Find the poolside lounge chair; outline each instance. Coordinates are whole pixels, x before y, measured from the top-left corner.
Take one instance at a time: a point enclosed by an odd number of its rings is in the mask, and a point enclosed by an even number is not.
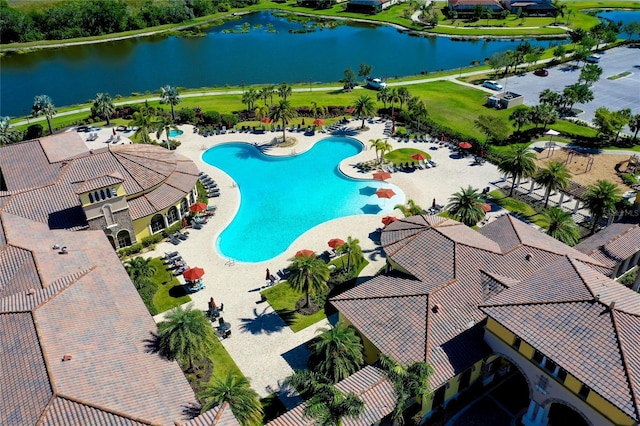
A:
[[[171,252],[165,252],[165,254],[163,258],[166,260],[166,259],[170,259],[179,256],[179,252],[178,251],[175,251]]]
[[[176,245],[180,244],[181,241],[173,235],[170,235],[169,237],[169,241],[174,245]]]
[[[198,223],[193,220],[191,222],[191,227],[194,229],[202,229],[202,225]]]
[[[217,192],[213,192],[208,194],[208,197],[211,198],[219,197],[220,196],[220,192],[218,190]]]

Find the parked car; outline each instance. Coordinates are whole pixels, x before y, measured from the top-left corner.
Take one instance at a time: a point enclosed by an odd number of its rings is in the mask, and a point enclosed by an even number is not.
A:
[[[549,75],[549,71],[547,69],[541,68],[540,69],[536,69],[534,72],[534,75],[541,76],[545,77]]]
[[[601,58],[599,55],[595,54],[586,58],[586,62],[593,63],[599,63],[599,62]]]
[[[487,80],[482,83],[482,86],[493,90],[502,90],[502,85],[496,81],[491,80]]]
[[[378,90],[382,89],[387,87],[387,83],[378,78],[367,77],[366,80],[367,87],[369,87]]]

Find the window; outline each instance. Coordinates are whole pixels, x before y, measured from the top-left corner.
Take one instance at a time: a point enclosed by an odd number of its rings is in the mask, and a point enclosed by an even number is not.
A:
[[[589,395],[590,391],[589,387],[587,385],[583,384],[578,394],[582,399],[587,399]]]
[[[94,200],[93,193],[90,193],[88,194],[90,203],[94,203],[95,202]]]
[[[566,381],[567,373],[565,369],[559,368],[559,370],[556,376],[560,382],[564,383],[565,379]]]
[[[518,337],[516,337],[512,345],[512,346],[514,349],[519,351],[522,340]]]
[[[544,366],[545,370],[546,370],[551,373],[554,373],[557,366],[557,364],[551,360],[547,358]]]
[[[178,215],[177,207],[173,206],[168,210],[167,215],[167,221],[169,224],[173,224],[175,222],[179,220]]]
[[[540,375],[538,382],[536,385],[536,387],[542,394],[546,394],[547,392],[548,379],[549,378],[544,375]]]
[[[113,197],[117,196],[117,189],[114,187],[110,189],[111,194]]]
[[[107,199],[106,198],[106,197],[104,189],[102,189],[100,190],[101,200]]]
[[[544,355],[540,352],[536,350],[533,356],[533,361],[539,365],[542,365],[542,363],[544,359]]]
[[[163,216],[159,214],[156,214],[151,220],[151,227],[152,233],[155,233],[160,231],[164,229],[165,228],[165,224]]]
[[[186,198],[183,198],[180,205],[180,212],[181,212],[183,216],[188,213],[189,209],[189,204]]]
[[[117,235],[118,245],[120,248],[130,246],[131,244],[131,240],[129,232],[126,230],[121,230]]]

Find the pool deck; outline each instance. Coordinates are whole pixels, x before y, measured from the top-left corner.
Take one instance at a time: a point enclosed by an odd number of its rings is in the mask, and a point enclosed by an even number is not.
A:
[[[360,281],[372,276],[386,263],[384,254],[370,236],[381,224],[381,219],[386,213],[336,219],[314,227],[295,240],[285,252],[270,260],[258,263],[241,263],[223,257],[216,251],[215,244],[218,236],[232,220],[239,207],[239,190],[230,177],[220,170],[203,162],[201,156],[206,149],[227,142],[246,142],[264,145],[268,155],[290,155],[308,150],[318,141],[333,135],[318,132],[313,136],[287,132],[287,136],[296,136],[298,143],[293,147],[285,148],[271,147],[271,141],[282,133],[270,132],[260,135],[248,133],[231,133],[206,137],[194,133],[191,125],[179,127],[185,132],[179,139],[182,143],[177,151],[194,161],[200,169],[216,180],[220,189],[221,197],[210,199],[209,204],[217,206],[216,215],[200,230],[191,229],[189,239],[176,246],[166,242],[158,244],[155,251],[146,253],[145,256],[161,256],[165,252],[178,250],[189,266],[201,266],[206,272],[203,278],[206,288],[191,296],[195,308],[205,310],[210,297],[214,297],[218,305],[224,302],[224,319],[231,323],[232,336],[221,342],[261,397],[278,391],[289,409],[300,401],[295,397],[285,397],[286,390],[281,390],[282,381],[296,369],[305,368],[307,355],[304,343],[316,336],[318,328],[326,327],[337,318],[319,322],[297,333],[292,332],[267,303],[261,303],[259,292],[265,285],[265,271],[268,267],[273,274],[287,266],[297,250],[308,248],[320,254],[328,248],[327,241],[332,238],[357,238],[370,263],[362,272]],[[354,157],[343,159],[339,168],[347,175],[357,178],[372,178],[371,173],[362,173],[354,166],[360,162],[375,159],[375,150],[369,149],[371,139],[388,139],[394,148],[409,147],[419,148],[430,154],[439,167],[409,173],[397,172],[387,181],[402,188],[407,198],[426,208],[430,207],[434,198],[444,206],[451,194],[468,185],[480,189],[502,179],[495,166],[488,163],[482,166],[472,165],[473,160],[469,158],[458,158],[447,148],[428,143],[400,142],[385,136],[383,122],[367,122],[368,130],[351,136],[362,142],[366,148]],[[352,133],[361,126],[362,120],[349,122],[347,132]],[[156,321],[162,321],[164,314],[154,317]],[[401,217],[401,213],[395,210],[394,215]]]

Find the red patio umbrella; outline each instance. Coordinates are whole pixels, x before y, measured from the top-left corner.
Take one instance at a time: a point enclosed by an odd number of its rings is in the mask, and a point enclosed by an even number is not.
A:
[[[337,248],[342,246],[345,244],[344,240],[338,238],[334,238],[330,240],[329,239],[328,245],[333,249],[337,249]]]
[[[397,218],[393,216],[386,216],[382,218],[382,222],[384,226],[387,226],[397,220]]]
[[[422,161],[426,160],[426,156],[424,154],[420,153],[416,153],[416,154],[411,155],[411,158],[417,161]]]
[[[381,188],[376,191],[376,195],[380,198],[388,198],[388,199],[392,198],[395,194],[395,193],[392,189],[388,188]]]
[[[315,257],[315,252],[311,250],[307,249],[305,249],[297,251],[295,257]]]
[[[325,124],[324,120],[320,119],[317,119],[313,121],[313,124],[316,126],[320,126]]]
[[[355,108],[351,107],[348,107],[346,110],[347,113],[349,114],[353,114],[355,112]]]
[[[182,275],[183,275],[184,279],[188,281],[195,281],[199,279],[203,276],[205,272],[202,268],[198,267],[193,267],[195,268],[190,268],[184,271]]]
[[[467,142],[460,142],[459,145],[460,148],[465,149],[470,149],[472,147],[471,143]]]
[[[272,122],[271,118],[267,117],[261,119],[261,122],[267,124]]]
[[[189,207],[189,210],[192,212],[201,212],[206,210],[207,208],[207,204],[200,202],[196,202]]]
[[[373,179],[383,181],[390,178],[391,176],[391,174],[387,172],[381,171],[383,172],[377,172],[373,173]]]
[[[486,213],[490,211],[491,211],[492,208],[490,204],[486,203],[483,203],[482,206],[483,211]]]

